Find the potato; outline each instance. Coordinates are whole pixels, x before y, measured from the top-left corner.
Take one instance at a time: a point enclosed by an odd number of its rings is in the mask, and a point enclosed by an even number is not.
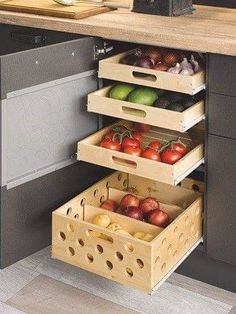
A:
[[[111,220],[109,216],[104,214],[100,214],[96,216],[95,216],[92,221],[92,223],[98,226],[102,227],[107,228],[111,222]]]
[[[141,239],[148,242],[151,242],[154,238],[155,237],[151,234],[148,233]]]
[[[120,224],[115,223],[112,223],[106,228],[113,231],[117,231],[118,230],[123,228],[119,225]]]
[[[142,240],[145,236],[146,234],[143,232],[136,232],[133,236],[134,238],[141,239]]]
[[[125,231],[127,230],[121,229],[117,229],[116,232],[122,234],[130,236],[129,232]]]

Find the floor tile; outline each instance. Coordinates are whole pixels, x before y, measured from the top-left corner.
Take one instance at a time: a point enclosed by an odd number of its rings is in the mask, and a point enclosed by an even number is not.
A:
[[[54,313],[61,314],[88,314],[92,313],[97,314],[106,314],[110,313],[123,314],[133,314],[136,312],[124,308],[118,305],[88,293],[56,280],[43,275],[41,275],[33,280],[13,297],[7,301],[7,304],[31,314],[50,314]]]
[[[0,302],[0,313],[5,314],[23,314],[26,312],[23,312],[8,305],[4,303]]]

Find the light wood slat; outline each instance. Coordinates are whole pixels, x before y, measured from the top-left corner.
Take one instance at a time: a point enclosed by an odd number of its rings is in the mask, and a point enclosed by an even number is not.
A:
[[[150,15],[132,13],[127,10],[118,10],[76,21],[68,19],[64,19],[39,16],[21,13],[16,13],[0,11],[0,22],[4,23],[43,28],[94,36],[130,42],[168,47],[198,51],[216,53],[236,56],[236,13],[234,9],[229,9],[199,6],[195,6],[196,10],[193,14],[174,18]]]

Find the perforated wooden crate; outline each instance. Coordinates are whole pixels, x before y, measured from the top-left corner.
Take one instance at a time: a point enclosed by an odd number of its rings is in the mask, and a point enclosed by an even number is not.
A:
[[[196,244],[202,236],[202,195],[197,192],[179,187],[173,187],[165,184],[123,173],[116,172],[97,183],[58,209],[53,212],[52,233],[52,256],[67,263],[74,265],[107,278],[149,293],[166,277]],[[114,213],[99,208],[101,202],[109,198],[119,201],[127,189],[134,191],[141,197],[153,196],[157,198],[173,220],[169,226],[164,229]],[[112,222],[118,223],[131,234],[138,231],[154,234],[155,238],[151,242],[147,242],[97,226],[91,223],[92,219],[99,213],[104,213],[110,216]]]
[[[170,110],[147,106],[120,100],[109,98],[108,96],[111,86],[109,86],[94,92],[88,95],[88,111],[106,115],[127,120],[132,121],[148,124],[154,126],[165,128],[168,126],[168,129],[183,132],[187,131],[189,129],[205,118],[204,101],[200,101],[196,103],[192,106],[182,112],[178,112]]]
[[[136,49],[130,51],[113,56],[99,61],[99,70],[98,75],[100,78],[104,78],[112,80],[130,83],[139,85],[146,86],[179,92],[188,94],[193,95],[197,93],[205,88],[205,72],[201,71],[193,75],[188,76],[161,71],[123,64],[120,63],[120,60],[128,54],[135,53]]]

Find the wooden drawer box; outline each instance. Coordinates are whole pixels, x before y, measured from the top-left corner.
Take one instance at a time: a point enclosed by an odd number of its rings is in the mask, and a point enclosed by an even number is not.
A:
[[[175,139],[179,137],[186,144],[192,148],[183,158],[173,165],[171,165],[147,159],[126,154],[122,152],[114,151],[100,147],[99,144],[106,133],[117,125],[124,125],[131,128],[132,124],[128,121],[120,121],[110,126],[105,128],[91,135],[78,143],[78,150],[77,159],[83,161],[136,175],[172,185],[176,185],[181,181],[200,165],[204,160],[203,137],[203,132],[196,127],[187,133],[184,134],[173,131],[169,131],[162,129],[153,127],[149,132],[145,134],[143,145],[147,145],[152,140],[157,139],[163,142]]]
[[[115,56],[99,61],[99,71],[98,76],[102,78],[124,82],[131,83],[139,85],[146,86],[179,92],[188,94],[193,95],[205,88],[205,73],[206,72],[202,71],[191,76],[187,76],[149,69],[144,68],[140,67],[127,65],[119,63],[122,58],[126,55],[130,54],[133,51],[128,51],[128,52],[119,54]]]
[[[52,257],[118,282],[150,293],[162,283],[192,251],[200,243],[202,236],[202,194],[179,187],[173,187],[146,179],[123,173],[116,172],[95,184],[57,210],[53,212],[52,231]],[[101,202],[108,198],[119,201],[124,194],[126,189],[135,188],[140,197],[152,196],[157,198],[165,209],[173,219],[172,223],[164,229],[142,222],[99,208]],[[156,236],[150,243],[141,240],[94,225],[90,222],[96,215],[102,213],[109,215],[112,222],[118,223],[131,234],[138,231],[151,233]]]
[[[205,118],[204,110],[204,101],[200,101],[191,107],[182,112],[178,112],[165,109],[156,108],[151,106],[146,106],[125,101],[118,100],[114,99],[108,97],[109,91],[112,87],[110,86],[94,92],[88,95],[88,111],[106,115],[114,117],[143,123],[148,124],[154,126],[165,128],[168,126],[168,129],[175,130],[180,132],[184,132],[189,129]]]

